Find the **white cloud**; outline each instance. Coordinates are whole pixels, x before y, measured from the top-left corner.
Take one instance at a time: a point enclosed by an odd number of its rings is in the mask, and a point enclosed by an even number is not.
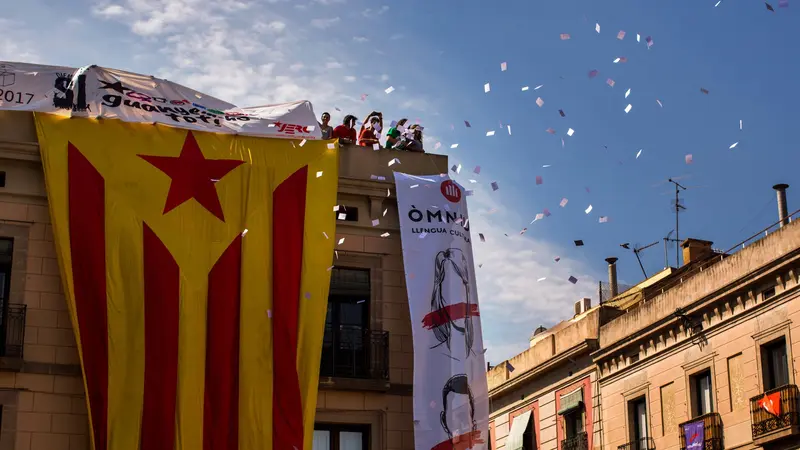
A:
[[[261,30],[256,31],[267,31],[275,33],[281,33],[285,30],[287,26],[284,22],[275,20],[277,21],[272,21],[265,25],[261,26]]]
[[[399,40],[404,38],[405,37],[404,35],[400,33],[395,33],[397,34],[393,34],[388,38],[391,40]]]
[[[289,66],[289,69],[294,72],[302,70],[304,68],[305,68],[304,64],[300,63],[294,63]]]
[[[376,11],[374,11],[370,8],[365,9],[360,13],[365,17],[369,17],[373,15],[373,13],[376,15],[381,15],[387,12],[390,8],[388,5],[382,5],[381,8]]]
[[[390,77],[389,76],[388,74],[382,74],[380,78],[381,81],[388,81]]]
[[[360,43],[364,43],[369,42],[369,39],[363,36],[354,36],[353,39],[354,42]]]
[[[119,5],[113,4],[109,4],[101,7],[97,7],[91,12],[96,16],[104,18],[109,18],[122,17],[129,12],[123,7]]]
[[[351,83],[356,81],[356,77],[351,75],[347,75],[349,76],[345,76],[344,79],[346,82]]]
[[[343,67],[343,65],[339,62],[335,60],[330,60],[332,61],[328,61],[325,65],[326,69],[339,69]]]
[[[342,4],[346,2],[346,0],[313,0],[315,4],[316,3],[327,6],[337,4]]]
[[[332,17],[334,18],[315,19],[311,20],[310,24],[313,27],[321,29],[326,29],[340,22],[342,20],[338,17]]]

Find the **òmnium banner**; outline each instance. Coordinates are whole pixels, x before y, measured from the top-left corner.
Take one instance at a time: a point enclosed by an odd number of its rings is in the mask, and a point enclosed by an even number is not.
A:
[[[488,394],[482,337],[467,207],[463,188],[445,175],[419,177],[395,172],[401,235],[414,345],[414,383],[413,390],[415,433],[415,449],[420,450],[479,450],[488,448]]]
[[[0,61],[0,110],[32,111],[62,115],[106,119],[117,119],[127,122],[156,123],[194,130],[278,138],[301,139],[322,139],[311,104],[307,101],[242,108],[170,81],[140,74],[95,66],[75,68]]]

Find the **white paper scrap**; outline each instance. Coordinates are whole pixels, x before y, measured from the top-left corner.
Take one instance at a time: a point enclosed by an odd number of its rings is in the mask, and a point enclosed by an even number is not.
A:
[[[323,175],[323,171],[319,171],[317,172],[316,173],[316,177],[318,178],[322,176]]]
[[[339,213],[337,217],[339,221],[340,220],[345,220],[347,216],[347,214],[345,213]]]
[[[384,238],[389,237],[390,233],[388,232],[386,232],[380,235]]]
[[[567,205],[568,201],[568,199],[566,198],[562,198],[560,205],[561,207],[565,207]]]
[[[730,145],[729,149],[734,149],[738,144],[738,142],[733,143],[732,145]]]
[[[739,127],[741,131],[743,128],[743,122],[740,118],[739,123]]]
[[[400,164],[400,160],[397,158],[393,158],[388,164],[388,166],[391,166],[395,164]]]
[[[636,155],[636,159],[638,159],[641,154],[643,150],[644,149],[639,149],[639,150]]]
[[[600,33],[600,27],[599,23],[596,23],[595,29],[597,33]]]
[[[624,39],[626,32],[622,30],[621,30],[618,32],[617,39],[622,40]]]
[[[538,278],[537,282],[541,282],[546,280],[546,277],[540,277],[542,278]]]
[[[385,89],[385,91],[386,94],[389,94],[395,90],[396,89],[392,86],[389,87]]]
[[[628,112],[632,109],[632,105],[630,104],[628,104],[625,109],[625,113],[630,113]]]
[[[459,144],[457,143],[453,144],[449,147],[452,149],[453,149],[457,148]]]
[[[567,132],[568,137],[569,136],[573,136],[574,132],[575,131],[571,128],[569,128]]]
[[[337,246],[338,245],[342,245],[344,243],[345,239],[346,238],[341,238],[338,242]]]
[[[506,71],[507,69],[507,64],[506,62],[502,62],[501,65],[501,71]]]
[[[539,85],[535,87],[534,90],[537,90],[543,87],[545,85]]]
[[[540,107],[542,107],[544,103],[544,101],[540,98],[542,97],[537,97],[536,104]]]
[[[527,91],[529,90],[529,86],[523,86],[521,89],[521,91]]]
[[[335,149],[335,144],[333,143],[328,143],[327,146],[328,149]]]
[[[495,135],[495,131],[488,131],[486,134],[487,137],[493,136]]]
[[[374,227],[379,225],[380,224],[380,220],[378,219],[373,219],[372,222],[372,226]]]
[[[630,87],[626,92],[624,96],[624,98],[628,98],[629,94],[630,96],[631,91]]]
[[[486,93],[490,92],[490,83],[485,83],[484,88],[484,92]]]
[[[300,147],[302,147],[306,144],[307,140],[305,139],[303,139],[299,144]]]
[[[586,208],[585,213],[588,214],[592,211],[593,208],[591,204],[587,207],[589,208]]]

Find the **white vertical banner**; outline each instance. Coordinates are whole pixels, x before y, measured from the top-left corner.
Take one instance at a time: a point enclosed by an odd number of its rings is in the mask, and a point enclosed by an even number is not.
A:
[[[395,172],[402,245],[414,345],[414,380],[413,393],[415,450],[481,450],[489,448],[488,423],[489,407],[484,351],[465,190],[446,175],[436,175],[421,177]]]

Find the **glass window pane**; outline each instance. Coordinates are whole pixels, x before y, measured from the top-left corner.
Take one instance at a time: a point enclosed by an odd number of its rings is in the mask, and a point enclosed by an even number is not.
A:
[[[637,439],[642,439],[648,437],[647,414],[646,403],[644,399],[641,400],[636,403],[636,410],[638,430],[636,431],[638,432]]]
[[[341,431],[339,434],[339,438],[340,450],[363,450],[363,435],[361,432]]]
[[[711,405],[712,401],[711,394],[711,379],[710,374],[707,373],[700,376],[699,384],[700,396],[700,415],[704,415],[712,412]]]
[[[767,378],[772,380],[771,386],[765,386],[769,389],[773,389],[788,384],[788,365],[785,342],[782,338],[781,341],[773,344],[769,350],[769,357],[771,376]]]
[[[330,431],[326,430],[314,430],[313,440],[312,445],[312,450],[330,450]]]

